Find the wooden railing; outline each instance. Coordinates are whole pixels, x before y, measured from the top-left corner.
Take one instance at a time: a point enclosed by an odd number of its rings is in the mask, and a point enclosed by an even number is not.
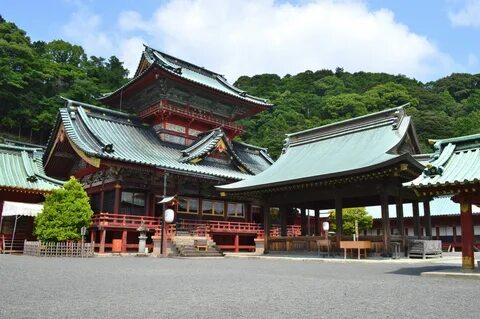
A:
[[[154,114],[163,112],[161,110],[167,110],[174,113],[185,116],[185,117],[195,119],[200,119],[205,122],[206,122],[238,131],[243,133],[244,129],[243,126],[231,121],[221,119],[221,118],[213,116],[207,113],[200,113],[191,111],[184,107],[180,107],[168,102],[168,101],[163,100],[155,103],[141,111],[138,115],[142,118],[146,118]]]
[[[222,221],[206,220],[202,221],[188,220],[178,220],[176,225],[171,224],[167,231],[169,238],[175,236],[175,231],[186,231],[198,236],[205,236],[214,233],[240,233],[256,235],[257,238],[264,238],[264,230],[262,224],[256,223],[229,221]],[[161,218],[149,216],[143,216],[105,213],[95,214],[92,220],[95,226],[118,228],[137,228],[142,225],[148,228],[159,232],[161,228]],[[287,237],[297,237],[301,236],[301,226],[297,225],[287,225]],[[270,229],[270,237],[281,237],[281,226],[273,224]]]
[[[262,225],[256,223],[240,222],[218,221],[207,221],[207,224],[213,232],[240,233],[250,233],[257,234],[261,231],[263,231]]]
[[[160,227],[160,221],[161,219],[157,217],[147,216],[128,215],[120,214],[101,213],[93,216],[92,222],[97,226],[110,227],[136,228],[142,225],[148,228],[153,229]]]

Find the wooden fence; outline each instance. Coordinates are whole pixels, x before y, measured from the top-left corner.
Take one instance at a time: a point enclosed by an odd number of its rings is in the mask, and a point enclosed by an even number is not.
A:
[[[53,242],[45,243],[38,241],[25,241],[24,246],[23,254],[33,256],[58,257],[93,257],[94,253],[93,245],[91,243],[73,242],[59,242],[57,243]]]

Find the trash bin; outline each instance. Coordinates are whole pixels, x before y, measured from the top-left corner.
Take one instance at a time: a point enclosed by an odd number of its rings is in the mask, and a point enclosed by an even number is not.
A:
[[[122,239],[113,239],[112,242],[112,252],[114,253],[118,253],[122,252]]]

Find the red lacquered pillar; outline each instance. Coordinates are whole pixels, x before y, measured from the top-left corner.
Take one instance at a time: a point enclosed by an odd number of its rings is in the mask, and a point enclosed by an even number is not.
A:
[[[461,233],[462,241],[462,269],[474,269],[474,240],[474,228],[473,223],[472,208],[471,203],[461,202],[461,227],[462,235]]]

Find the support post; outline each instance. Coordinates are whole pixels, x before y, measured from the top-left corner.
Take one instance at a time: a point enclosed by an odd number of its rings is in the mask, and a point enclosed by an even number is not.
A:
[[[264,254],[267,254],[269,251],[269,247],[268,243],[270,232],[270,207],[265,205],[263,206],[264,222]]]
[[[305,208],[301,208],[301,234],[302,236],[306,236],[307,234],[307,227],[306,214],[306,210]]]
[[[114,187],[115,189],[115,193],[114,210],[114,214],[119,214],[120,212],[121,193],[121,186],[118,182]]]
[[[430,237],[432,236],[432,228],[431,219],[430,206],[430,202],[431,201],[427,200],[423,202],[424,213],[425,231],[425,236]]]
[[[128,231],[124,230],[122,232],[122,244],[121,251],[122,253],[126,253],[127,251],[127,232]]]
[[[336,229],[336,237],[337,245],[338,249],[340,246],[340,242],[342,238],[343,226],[343,215],[342,208],[343,210],[343,205],[341,197],[336,197],[335,199]]]
[[[167,225],[165,221],[165,212],[167,207],[165,202],[164,204],[163,202],[162,209],[162,218],[161,225],[162,223],[161,236],[161,253],[163,257],[167,257],[167,238],[166,229]],[[167,188],[167,174],[168,173],[164,172],[163,187],[163,198],[167,197],[166,196]]]
[[[320,213],[320,211],[317,207],[315,210],[315,234],[316,236],[320,236],[321,232],[320,231],[320,217],[319,219]]]
[[[99,253],[101,254],[105,253],[105,248],[106,234],[106,230],[104,229],[102,230],[101,231],[100,240],[100,244]]]
[[[92,244],[94,244],[96,240],[96,229],[92,227],[90,230],[90,240]]]
[[[0,234],[2,234],[2,230],[3,216],[3,209],[4,201],[2,200],[0,200]]]
[[[235,234],[234,250],[235,253],[238,253],[239,251],[239,234],[237,234],[239,233]]]
[[[407,251],[406,242],[405,226],[404,221],[403,201],[403,197],[397,197],[396,200],[396,210],[397,224],[397,228],[402,239],[402,248],[405,253]]]
[[[399,233],[403,239],[405,236],[405,228],[404,219],[403,202],[403,198],[401,197],[397,197],[396,200],[396,215],[397,221],[396,219],[397,224],[397,228],[399,231]]]
[[[475,269],[474,252],[474,231],[472,211],[472,207],[470,202],[461,202],[461,220],[462,242],[462,269]]]
[[[414,236],[418,238],[420,238],[420,228],[419,209],[419,205],[417,201],[413,201],[412,203],[413,217],[413,224]]]
[[[281,232],[281,236],[287,237],[287,212],[288,208],[286,206],[282,206],[280,207],[279,208],[280,218]]]
[[[386,256],[390,255],[391,233],[389,214],[389,208],[388,195],[384,193],[380,196],[381,205],[382,219],[382,230],[383,242],[384,246],[383,253]]]

